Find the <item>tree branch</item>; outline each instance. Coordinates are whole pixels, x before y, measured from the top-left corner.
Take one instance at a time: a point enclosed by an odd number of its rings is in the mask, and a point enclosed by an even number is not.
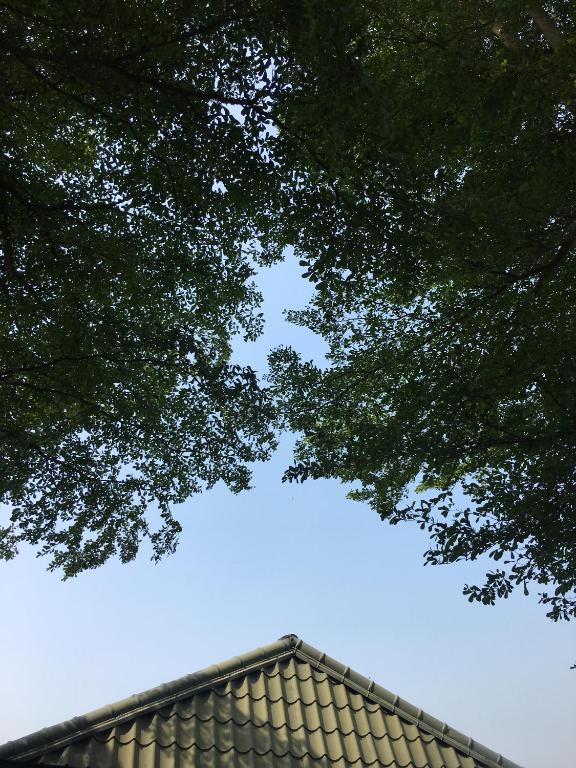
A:
[[[524,48],[516,36],[512,35],[506,31],[502,22],[496,21],[490,24],[490,29],[495,36],[501,41],[506,48],[518,52]]]
[[[561,45],[564,39],[563,34],[553,18],[540,4],[529,6],[528,12],[536,25],[552,48],[555,49]]]

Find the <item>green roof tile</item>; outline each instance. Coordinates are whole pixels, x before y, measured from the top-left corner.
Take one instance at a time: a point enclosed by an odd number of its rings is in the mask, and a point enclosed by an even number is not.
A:
[[[95,711],[0,746],[0,761],[67,766],[71,768],[280,768],[342,768],[366,766],[396,768],[519,768],[514,763],[489,750],[293,636],[289,635],[272,644]]]

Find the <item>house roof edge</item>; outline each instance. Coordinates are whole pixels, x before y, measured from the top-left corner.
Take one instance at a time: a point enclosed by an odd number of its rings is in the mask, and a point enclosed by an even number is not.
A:
[[[315,667],[330,673],[363,695],[378,703],[389,711],[398,715],[435,736],[445,741],[464,753],[480,761],[489,768],[522,768],[522,767],[429,714],[395,694],[310,645],[299,639],[295,646],[297,656],[312,663]]]
[[[149,709],[158,707],[194,692],[198,689],[218,682],[221,678],[228,679],[263,663],[294,654],[299,638],[294,635],[287,635],[274,642],[192,673],[97,709],[0,745],[0,759],[25,760],[45,751],[47,747],[57,747],[97,730],[141,714]]]
[[[294,655],[331,675],[359,693],[405,719],[477,760],[488,768],[522,768],[515,763],[444,723],[302,640],[294,634],[289,634],[272,643],[150,689],[53,726],[48,727],[0,746],[0,760],[13,760],[20,763],[47,751],[47,747],[56,748],[96,731],[164,705],[208,687],[258,668],[262,665]]]

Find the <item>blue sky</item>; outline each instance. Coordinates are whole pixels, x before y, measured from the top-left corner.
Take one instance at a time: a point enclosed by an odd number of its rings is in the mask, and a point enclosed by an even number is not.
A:
[[[286,438],[272,461],[255,469],[253,490],[235,497],[221,486],[191,500],[178,511],[185,529],[177,553],[154,566],[145,553],[126,567],[115,562],[65,583],[45,570],[45,563],[27,552],[11,563],[0,563],[0,595],[6,625],[0,635],[0,670],[3,692],[0,723],[0,743],[151,687],[293,633],[489,747],[528,768],[571,767],[576,749],[576,672],[568,669],[576,659],[576,628],[548,621],[534,597],[514,596],[493,608],[469,604],[461,594],[462,584],[481,578],[481,565],[423,567],[426,536],[416,528],[384,525],[368,507],[345,499],[345,490],[337,482],[317,481],[298,486],[281,484],[281,476],[290,459],[290,440]],[[279,343],[292,343],[312,358],[323,354],[320,340],[283,322],[282,309],[302,305],[309,291],[292,259],[258,276],[265,298],[266,333],[256,344],[242,350],[256,368],[264,369],[267,349]]]

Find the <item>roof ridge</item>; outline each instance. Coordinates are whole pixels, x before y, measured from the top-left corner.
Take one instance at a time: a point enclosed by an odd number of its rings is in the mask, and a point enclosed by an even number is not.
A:
[[[329,674],[343,684],[389,711],[399,716],[467,755],[479,760],[488,768],[521,768],[517,764],[454,729],[403,699],[300,639],[296,634],[288,634],[269,644],[140,693],[39,731],[0,746],[0,760],[8,758],[26,760],[45,751],[48,746],[57,748],[90,734],[174,702],[179,699],[245,674],[263,665],[294,656]]]
[[[500,754],[451,727],[402,698],[336,660],[303,641],[299,640],[295,647],[295,655],[305,661],[312,662],[315,668],[332,674],[344,684],[366,697],[405,719],[470,756],[480,760],[490,768],[522,768],[517,764]]]
[[[0,745],[0,759],[15,757],[26,759],[45,750],[48,745],[58,747],[85,735],[142,714],[152,709],[192,694],[205,687],[214,685],[246,672],[259,665],[294,655],[299,638],[295,635],[286,635],[275,642],[183,676],[172,681],[146,690],[89,712]]]

